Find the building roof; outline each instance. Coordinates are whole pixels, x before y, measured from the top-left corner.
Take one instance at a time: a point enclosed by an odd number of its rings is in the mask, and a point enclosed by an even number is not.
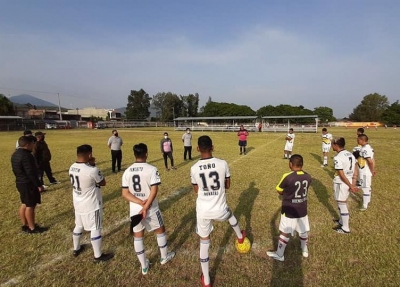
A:
[[[282,119],[299,118],[318,118],[318,115],[299,115],[295,116],[264,116],[261,118],[266,119]]]
[[[0,116],[0,119],[22,119],[22,117],[18,116]]]
[[[258,117],[256,116],[224,116],[218,117],[219,116],[215,117],[179,117],[174,119],[174,121],[197,120],[225,120],[246,119],[255,119]]]

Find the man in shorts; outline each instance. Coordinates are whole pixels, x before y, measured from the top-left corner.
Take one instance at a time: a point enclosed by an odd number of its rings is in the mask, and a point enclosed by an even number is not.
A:
[[[322,145],[323,161],[323,165],[322,163],[321,167],[326,167],[328,164],[328,154],[330,150],[331,146],[332,134],[328,133],[327,129],[323,127],[322,132]]]
[[[147,274],[149,269],[150,263],[146,257],[144,243],[144,229],[149,232],[154,231],[157,237],[157,241],[161,255],[160,262],[162,265],[174,258],[176,252],[168,252],[167,243],[167,237],[165,231],[165,227],[161,211],[160,211],[157,198],[158,187],[161,183],[159,173],[156,167],[147,163],[148,151],[147,144],[140,143],[133,146],[134,155],[136,160],[131,166],[126,169],[122,177],[122,195],[129,203],[131,217],[138,214],[142,214],[143,218],[141,222],[133,228],[134,248],[141,265],[141,271],[143,275]]]
[[[308,189],[311,184],[311,176],[302,170],[303,164],[303,157],[298,154],[293,154],[289,160],[289,167],[291,172],[284,174],[276,187],[278,193],[282,199],[281,216],[279,227],[280,233],[278,245],[276,251],[267,251],[268,256],[278,261],[284,261],[284,252],[291,236],[293,236],[295,231],[297,231],[299,235],[301,245],[302,255],[307,258],[309,256],[308,249],[308,233],[310,229],[307,211]]]
[[[239,243],[243,243],[246,236],[246,232],[240,229],[236,218],[228,206],[226,200],[226,189],[230,189],[230,172],[228,164],[225,160],[214,158],[212,154],[213,148],[212,141],[209,136],[202,136],[198,138],[198,145],[197,149],[200,153],[200,160],[191,167],[190,176],[194,191],[197,195],[196,208],[197,224],[196,231],[200,238],[200,258],[202,273],[200,280],[203,287],[209,287],[211,284],[209,273],[209,257],[210,235],[213,229],[213,220],[222,221],[228,220],[235,233]]]
[[[372,182],[372,177],[376,175],[375,162],[374,154],[374,150],[368,142],[368,136],[364,134],[360,134],[357,139],[358,143],[361,147],[359,154],[359,158],[357,159],[358,165],[359,176],[358,180],[361,188],[363,192],[363,203],[360,209],[362,211],[366,211],[371,200],[371,196],[372,190],[371,186]]]
[[[332,141],[332,149],[338,153],[334,158],[334,167],[336,171],[334,177],[333,181],[334,189],[334,197],[337,202],[340,213],[340,218],[332,220],[338,225],[333,228],[336,232],[343,234],[350,234],[349,222],[349,218],[350,218],[347,204],[347,200],[350,192],[357,192],[356,182],[357,178],[356,160],[353,154],[345,149],[345,139],[341,137]]]
[[[247,130],[245,129],[243,125],[242,126],[241,124],[240,129],[237,134],[239,140],[238,144],[240,148],[240,155],[244,154],[245,156],[246,154],[247,139],[248,135],[249,135]]]
[[[292,152],[294,143],[295,135],[293,132],[293,128],[290,128],[288,133],[285,139],[286,141],[284,149],[284,159],[290,159]]]
[[[106,181],[101,172],[95,165],[95,159],[92,155],[92,147],[86,144],[77,147],[77,159],[75,163],[70,166],[69,173],[72,186],[73,203],[75,211],[75,227],[73,231],[73,243],[74,249],[73,254],[76,258],[84,249],[84,245],[80,245],[80,241],[83,230],[90,231],[91,235],[91,243],[94,253],[94,262],[96,263],[109,260],[115,256],[111,253],[102,253],[101,249],[102,241],[102,237],[101,233],[102,225],[103,209],[102,196],[100,187],[106,185]]]
[[[41,192],[44,190],[38,178],[38,172],[34,158],[31,153],[34,147],[36,140],[35,136],[30,135],[19,137],[18,143],[18,147],[13,154],[11,158],[12,169],[16,179],[16,187],[20,195],[21,205],[19,209],[19,215],[22,225],[21,230],[26,233],[35,234],[45,232],[48,228],[41,227],[35,223],[35,211],[36,205],[41,203]]]

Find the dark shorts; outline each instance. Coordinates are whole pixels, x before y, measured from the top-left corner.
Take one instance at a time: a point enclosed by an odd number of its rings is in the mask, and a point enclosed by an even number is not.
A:
[[[247,146],[247,141],[240,141],[240,139],[238,145],[241,146]]]
[[[37,188],[34,187],[29,184],[23,183],[16,183],[17,190],[19,190],[21,203],[26,205],[28,207],[35,207],[36,205],[41,203],[41,195]]]

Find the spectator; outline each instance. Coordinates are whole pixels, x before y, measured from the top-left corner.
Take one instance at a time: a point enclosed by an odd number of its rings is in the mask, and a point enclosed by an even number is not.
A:
[[[174,166],[173,151],[173,147],[171,139],[168,137],[168,133],[166,132],[164,133],[164,137],[160,142],[160,146],[162,155],[163,155],[165,167],[167,171],[169,171],[167,159],[168,158],[170,159],[171,167],[172,170],[176,169]]]
[[[123,141],[121,137],[119,137],[118,132],[115,128],[112,132],[113,135],[109,138],[108,143],[108,147],[109,147],[111,151],[112,163],[112,172],[116,174],[116,164],[117,166],[118,172],[121,171],[122,153],[121,146],[123,145]]]
[[[25,130],[23,133],[24,136],[32,136],[33,134],[32,135],[32,131],[28,130]],[[19,147],[19,142],[18,144],[19,140],[17,140],[16,143],[16,149],[20,148]]]
[[[47,228],[41,227],[35,223],[35,209],[36,205],[41,203],[41,196],[40,192],[44,190],[38,177],[38,173],[35,160],[31,153],[34,147],[36,140],[35,136],[21,136],[18,141],[19,148],[14,152],[11,158],[12,169],[16,179],[15,181],[17,189],[20,194],[21,205],[19,209],[19,214],[22,224],[21,230],[27,233],[34,234],[41,233],[47,230]]]
[[[246,151],[247,141],[248,132],[244,127],[242,124],[240,127],[240,129],[237,134],[238,138],[239,136],[239,140],[238,144],[240,148],[240,156],[242,153],[246,155]]]
[[[190,128],[187,128],[186,131],[186,133],[182,135],[182,141],[184,144],[184,160],[186,160],[188,154],[188,159],[191,160],[192,160],[191,154],[192,150],[192,135],[190,131]]]
[[[32,153],[35,157],[39,173],[39,179],[44,187],[47,188],[45,187],[43,178],[45,173],[50,182],[51,185],[60,183],[60,182],[56,180],[53,176],[50,162],[52,157],[50,151],[46,142],[45,141],[45,137],[46,133],[39,131],[35,133],[35,134],[37,141],[34,148]]]

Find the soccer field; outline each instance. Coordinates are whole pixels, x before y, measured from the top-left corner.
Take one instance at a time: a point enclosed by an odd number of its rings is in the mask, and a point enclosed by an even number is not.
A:
[[[36,222],[51,229],[45,233],[34,235],[21,233],[18,215],[19,195],[16,190],[10,160],[17,139],[23,132],[0,133],[1,163],[0,245],[0,286],[73,286],[200,286],[199,238],[195,231],[195,195],[192,189],[189,174],[191,165],[199,158],[195,147],[199,136],[207,133],[214,141],[214,156],[227,160],[231,170],[231,187],[227,192],[228,204],[247,233],[252,245],[251,252],[239,255],[234,246],[235,236],[228,222],[216,222],[211,236],[210,257],[210,274],[214,286],[400,286],[400,230],[398,226],[400,194],[399,168],[396,161],[400,130],[382,129],[365,131],[375,152],[377,176],[373,178],[372,200],[367,212],[358,211],[362,193],[354,194],[349,201],[351,235],[334,233],[332,218],[337,218],[337,205],[333,198],[332,181],[334,172],[332,158],[336,152],[330,151],[327,168],[321,168],[321,133],[296,133],[293,152],[304,156],[304,170],[312,175],[313,181],[309,190],[308,209],[310,223],[309,258],[302,258],[298,237],[292,238],[286,249],[284,262],[273,261],[266,254],[266,250],[275,249],[279,233],[280,203],[275,188],[283,173],[288,172],[288,161],[282,159],[285,133],[249,133],[247,155],[240,155],[236,132],[193,132],[193,161],[183,161],[182,132],[168,131],[173,143],[176,170],[165,171],[159,145],[164,129],[120,129],[119,134],[123,139],[123,170],[133,162],[132,145],[142,142],[149,146],[149,162],[159,169],[162,181],[158,196],[166,227],[169,249],[176,252],[176,257],[166,265],[161,265],[155,234],[147,232],[144,241],[147,255],[152,265],[147,276],[142,276],[129,231],[129,205],[121,196],[121,173],[111,173],[111,157],[106,143],[112,130],[48,130],[46,140],[52,153],[52,167],[54,175],[62,184],[52,186],[42,195],[42,204],[36,209]],[[89,233],[84,233],[83,242],[89,246],[78,258],[72,257],[72,232],[74,225],[72,194],[67,168],[76,160],[76,146],[90,143],[98,166],[106,177],[107,185],[102,189],[104,202],[103,251],[115,252],[115,257],[107,262],[94,265]],[[356,129],[327,128],[335,136],[346,137],[346,149],[351,150],[356,144]]]

